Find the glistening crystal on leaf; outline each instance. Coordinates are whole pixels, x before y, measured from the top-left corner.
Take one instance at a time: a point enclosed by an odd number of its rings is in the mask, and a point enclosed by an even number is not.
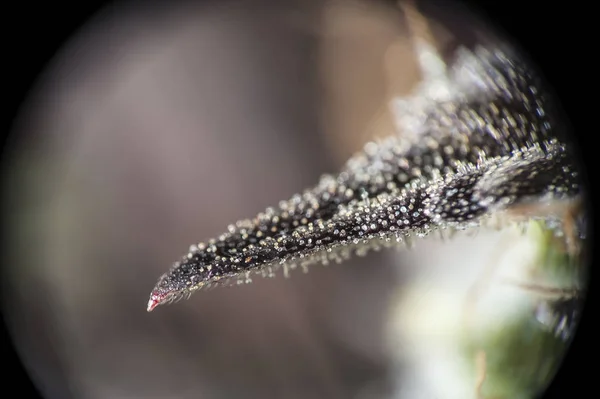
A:
[[[284,270],[317,262],[340,261],[373,248],[406,242],[413,236],[422,237],[435,230],[475,228],[502,211],[524,205],[570,202],[581,195],[581,185],[571,149],[562,139],[564,135],[553,108],[538,80],[520,59],[500,46],[492,48],[478,46],[472,51],[461,49],[456,61],[448,70],[445,84],[451,97],[433,98],[425,86],[411,97],[403,100],[398,121],[404,134],[366,145],[363,151],[351,158],[339,174],[323,176],[317,185],[248,220],[239,221],[218,238],[196,245],[161,278],[151,294],[148,311],[161,304],[176,301],[201,288],[247,282],[255,274],[267,276],[283,266]]]

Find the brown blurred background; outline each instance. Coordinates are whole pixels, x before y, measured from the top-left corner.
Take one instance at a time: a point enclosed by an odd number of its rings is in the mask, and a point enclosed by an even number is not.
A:
[[[24,112],[18,133],[36,137],[18,152],[8,203],[14,206],[11,285],[6,309],[19,352],[43,392],[52,398],[198,398],[332,398],[371,397],[386,389],[386,354],[381,340],[382,308],[398,274],[382,253],[334,267],[316,267],[309,273],[258,281],[244,287],[200,293],[188,301],[147,314],[144,305],[157,278],[193,243],[220,234],[230,222],[253,215],[315,183],[323,172],[334,172],[373,135],[389,135],[391,126],[383,111],[390,87],[386,73],[386,53],[393,42],[396,46],[394,61],[403,73],[394,75],[394,85],[407,91],[418,75],[399,10],[374,3],[298,1],[294,2],[244,2],[197,6],[185,5],[106,10],[80,32],[57,58]]]

